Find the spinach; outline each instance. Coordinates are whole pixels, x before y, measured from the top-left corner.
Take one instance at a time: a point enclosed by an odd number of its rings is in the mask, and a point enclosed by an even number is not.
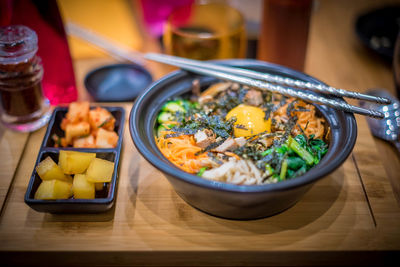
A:
[[[328,144],[323,141],[324,140],[314,138],[314,135],[309,135],[311,136],[307,139],[305,135],[297,135],[294,139],[304,148],[315,157],[314,161],[317,165],[322,158],[327,152],[328,150]]]

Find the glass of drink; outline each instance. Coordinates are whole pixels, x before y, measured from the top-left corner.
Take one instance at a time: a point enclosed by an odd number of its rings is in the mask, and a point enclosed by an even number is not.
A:
[[[310,20],[313,0],[264,0],[263,5],[263,15],[261,29],[259,39],[257,55],[258,59],[282,65],[301,71],[304,69]]]
[[[167,54],[188,58],[202,60],[216,59],[239,58],[245,57],[246,49],[246,33],[244,20],[240,12],[233,8],[224,4],[218,3],[210,3],[208,4],[195,4],[183,6],[173,11],[170,15],[167,21],[163,37],[164,48]]]

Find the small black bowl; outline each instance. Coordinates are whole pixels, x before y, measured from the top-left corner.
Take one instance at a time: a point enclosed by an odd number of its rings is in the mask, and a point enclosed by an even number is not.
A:
[[[118,172],[122,145],[123,137],[123,132],[125,120],[125,110],[120,107],[109,107],[101,106],[110,112],[116,120],[115,129],[119,137],[116,148],[75,148],[71,147],[63,148],[54,148],[54,142],[51,137],[54,133],[63,138],[64,133],[60,128],[61,122],[68,110],[68,107],[57,107],[53,112],[40,148],[38,155],[24,198],[25,203],[35,210],[40,212],[59,213],[97,213],[104,212],[112,208],[115,202],[118,182]],[[73,198],[67,199],[47,200],[35,199],[34,196],[42,180],[36,172],[36,166],[49,155],[58,164],[60,150],[70,150],[84,152],[96,153],[96,157],[114,162],[114,171],[112,177],[111,182],[107,183],[103,190],[96,192],[95,199],[75,199]]]
[[[36,162],[34,171],[32,173],[31,179],[26,192],[25,201],[30,207],[39,212],[60,213],[96,213],[105,212],[113,207],[115,200],[117,183],[119,159],[119,155],[116,151],[104,150],[82,149],[78,151],[85,152],[96,153],[96,157],[99,158],[114,162],[114,170],[111,182],[107,183],[105,187],[100,191],[96,191],[96,195],[94,199],[76,199],[72,198],[68,199],[44,200],[40,199],[35,199],[34,196],[39,186],[42,181],[35,170],[39,163],[49,155],[58,164],[59,149],[48,149],[48,148],[40,151]]]
[[[104,66],[96,69],[87,74],[84,81],[85,86],[90,94],[96,102],[122,102],[133,101],[152,81],[152,76],[146,69],[139,65],[131,63],[133,64],[116,64]]]
[[[216,216],[233,219],[255,219],[270,216],[280,212],[294,205],[309,188],[318,180],[326,176],[340,166],[346,159],[352,150],[356,140],[357,128],[355,119],[352,114],[335,110],[326,106],[316,105],[317,109],[327,120],[331,128],[329,150],[320,163],[308,171],[305,175],[273,184],[259,185],[237,185],[203,179],[197,176],[185,172],[176,167],[164,157],[157,147],[154,138],[154,129],[157,114],[163,104],[170,98],[190,92],[193,79],[199,79],[202,89],[219,80],[214,78],[195,75],[184,71],[177,71],[152,84],[143,94],[139,96],[131,111],[129,123],[132,140],[140,153],[155,167],[164,173],[178,194],[191,205],[205,212]],[[300,72],[281,66],[253,60],[227,60],[220,63],[245,68],[322,84],[319,80]]]

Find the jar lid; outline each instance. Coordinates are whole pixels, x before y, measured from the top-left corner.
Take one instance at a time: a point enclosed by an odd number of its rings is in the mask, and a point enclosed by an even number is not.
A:
[[[36,53],[38,49],[38,41],[37,34],[31,29],[25,26],[21,25],[10,25],[12,26],[0,27],[0,64],[14,64],[22,62],[28,60],[33,57]]]

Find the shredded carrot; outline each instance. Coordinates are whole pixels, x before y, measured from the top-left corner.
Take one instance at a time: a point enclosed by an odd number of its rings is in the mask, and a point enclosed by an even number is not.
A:
[[[316,138],[323,138],[324,136],[325,123],[325,119],[317,116],[315,106],[306,103],[302,101],[298,101],[295,105],[295,108],[302,107],[309,111],[296,111],[292,113],[292,114],[297,116],[298,120],[297,119],[297,124],[301,127],[307,136],[314,134]],[[281,117],[286,117],[287,108],[290,103],[296,99],[291,98],[287,103],[274,112],[275,119],[279,121]],[[302,133],[296,124],[294,131],[296,135]]]
[[[157,145],[158,147],[165,157],[178,167],[183,170],[190,173],[197,173],[202,167],[207,166],[209,161],[208,158],[207,153],[199,153],[202,149],[195,145],[195,141],[193,135],[183,135],[176,137],[164,138],[164,136],[161,136],[156,139]]]

